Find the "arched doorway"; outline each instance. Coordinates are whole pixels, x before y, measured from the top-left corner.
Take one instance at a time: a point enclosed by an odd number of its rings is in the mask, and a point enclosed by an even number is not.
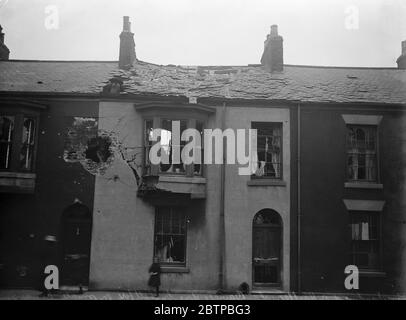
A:
[[[61,273],[62,277],[61,282],[63,286],[73,286],[84,287],[88,286],[89,282],[90,255],[91,245],[92,219],[92,214],[88,207],[78,202],[66,208],[63,214],[62,221],[62,268]]]
[[[282,220],[280,216],[275,210],[265,209],[257,213],[254,219],[253,224],[253,287],[281,287],[281,282],[282,258],[281,256],[282,238]]]

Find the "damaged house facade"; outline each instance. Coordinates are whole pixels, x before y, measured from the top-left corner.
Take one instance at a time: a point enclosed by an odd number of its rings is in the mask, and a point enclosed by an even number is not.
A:
[[[237,291],[244,282],[256,292],[344,292],[345,267],[356,264],[360,271],[360,292],[405,293],[406,233],[406,162],[406,41],[403,45],[397,68],[346,68],[286,65],[283,59],[283,39],[274,25],[266,40],[261,64],[244,66],[161,66],[138,60],[129,18],[125,16],[118,62],[11,61],[2,33],[0,48],[0,288],[37,287],[45,255],[60,268],[62,288],[84,286],[92,290],[147,290],[148,269],[156,255],[160,258],[162,269],[162,289],[174,291]],[[156,165],[149,160],[152,130],[161,129],[162,150],[170,155],[175,148],[182,150],[186,143],[173,141],[172,127],[176,121],[182,131],[192,128],[203,134],[204,129],[258,129],[257,158],[258,170],[250,176],[239,175],[239,165],[171,163]],[[44,246],[44,238],[56,240],[52,249]],[[225,138],[224,150],[233,142]]]

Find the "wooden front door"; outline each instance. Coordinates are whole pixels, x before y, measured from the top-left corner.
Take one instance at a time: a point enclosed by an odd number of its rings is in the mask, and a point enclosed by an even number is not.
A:
[[[90,211],[86,206],[78,203],[73,205],[65,211],[63,221],[63,239],[62,284],[68,286],[88,286],[89,280],[90,256],[91,241],[92,223],[92,219]]]
[[[264,210],[257,214],[254,220],[253,231],[253,282],[254,286],[264,286],[277,287],[281,286],[281,267],[282,263],[281,259],[282,229],[280,216],[276,212],[269,210]]]

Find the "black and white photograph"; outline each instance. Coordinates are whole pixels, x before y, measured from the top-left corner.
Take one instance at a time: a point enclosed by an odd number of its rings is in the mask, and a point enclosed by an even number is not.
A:
[[[0,300],[135,300],[153,302],[149,316],[232,316],[253,316],[258,300],[266,305],[282,300],[406,300],[406,0],[168,0],[0,0]],[[205,301],[189,307],[184,301]]]

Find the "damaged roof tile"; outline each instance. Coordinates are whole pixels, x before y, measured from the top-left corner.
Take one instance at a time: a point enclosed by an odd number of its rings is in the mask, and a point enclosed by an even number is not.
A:
[[[124,94],[171,96],[180,96],[200,98],[221,98],[254,100],[259,99],[286,101],[313,102],[369,102],[387,104],[406,104],[406,71],[393,68],[349,68],[284,65],[284,72],[268,73],[259,65],[237,66],[176,66],[172,65],[162,66],[139,61],[129,71],[119,70],[117,62],[58,62],[12,61],[0,62],[0,92],[14,92],[87,93],[100,93],[104,85],[113,77],[120,78],[123,82]]]

